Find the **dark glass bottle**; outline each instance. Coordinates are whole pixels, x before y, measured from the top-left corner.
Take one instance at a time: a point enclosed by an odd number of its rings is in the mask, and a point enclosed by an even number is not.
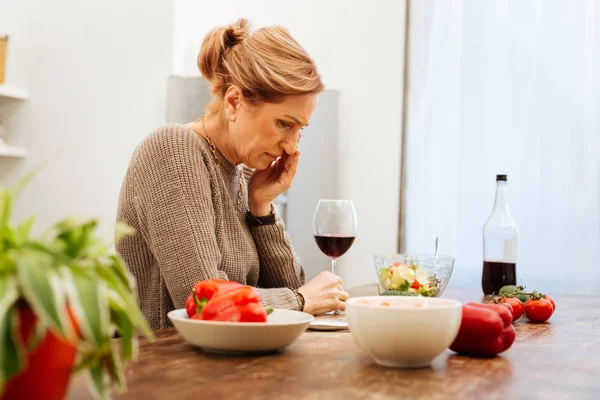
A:
[[[510,213],[507,198],[507,175],[497,175],[496,194],[493,211],[483,228],[483,244],[484,252],[483,257],[482,288],[485,295],[497,294],[504,285],[516,285],[516,268],[517,248],[518,228]]]

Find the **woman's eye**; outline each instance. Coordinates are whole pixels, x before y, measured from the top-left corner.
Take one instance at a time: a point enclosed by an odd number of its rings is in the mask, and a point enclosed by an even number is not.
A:
[[[292,126],[291,125],[291,124],[283,120],[278,120],[278,124],[280,128],[282,128],[286,129]]]

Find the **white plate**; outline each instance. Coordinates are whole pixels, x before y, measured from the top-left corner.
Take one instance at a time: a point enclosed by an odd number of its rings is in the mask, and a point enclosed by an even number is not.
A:
[[[244,323],[194,320],[187,317],[186,309],[178,309],[167,313],[168,317],[185,340],[191,344],[209,352],[228,353],[269,352],[280,350],[292,344],[306,329],[314,317],[307,313],[292,310],[276,309],[269,315],[266,323]]]
[[[348,330],[349,326],[348,322],[340,320],[324,319],[314,319],[309,325],[308,329],[314,330],[325,331],[331,331]]]

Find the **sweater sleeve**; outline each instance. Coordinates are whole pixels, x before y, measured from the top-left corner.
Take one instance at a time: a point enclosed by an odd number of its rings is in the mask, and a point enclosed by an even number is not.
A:
[[[283,221],[278,215],[275,224],[250,227],[257,249],[261,266],[260,270],[259,285],[266,288],[273,287],[290,287],[296,290],[305,283],[305,272],[294,251],[289,237],[285,230],[285,226]]]
[[[298,298],[294,292],[291,289],[284,287],[280,288],[273,288],[269,289],[265,288],[256,288],[260,293],[261,297],[261,301],[264,305],[268,305],[274,308],[287,309],[297,310],[300,305]]]
[[[215,234],[214,210],[211,195],[210,175],[201,153],[188,151],[195,145],[185,142],[196,139],[188,135],[179,135],[159,133],[146,139],[138,153],[135,173],[135,205],[138,216],[143,221],[141,234],[144,238],[156,260],[173,304],[177,308],[182,308],[194,284],[199,281],[213,278],[228,279],[227,274],[219,269],[222,258]]]

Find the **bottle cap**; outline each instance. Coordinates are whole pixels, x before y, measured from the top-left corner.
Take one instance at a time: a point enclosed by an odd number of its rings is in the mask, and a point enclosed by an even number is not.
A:
[[[497,181],[507,181],[507,175],[497,175],[496,180]]]

